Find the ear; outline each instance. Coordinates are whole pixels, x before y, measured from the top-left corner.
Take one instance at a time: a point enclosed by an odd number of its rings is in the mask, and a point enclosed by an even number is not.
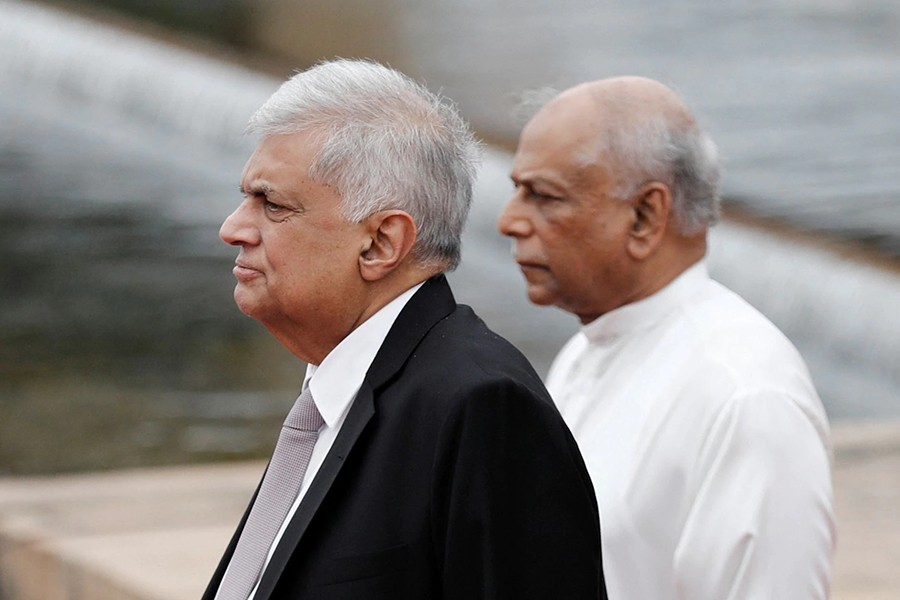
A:
[[[671,216],[672,195],[668,186],[659,182],[650,182],[641,188],[638,194],[629,200],[632,211],[632,222],[628,237],[627,248],[632,257],[637,260],[643,260],[651,256],[661,244],[664,238]]]
[[[370,215],[366,220],[368,237],[359,257],[360,275],[367,281],[377,281],[387,276],[402,264],[411,251],[416,239],[416,226],[410,214],[400,210],[385,210]]]

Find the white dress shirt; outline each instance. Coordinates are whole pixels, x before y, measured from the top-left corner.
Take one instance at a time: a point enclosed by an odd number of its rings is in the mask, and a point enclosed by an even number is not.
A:
[[[325,422],[321,427],[297,498],[288,513],[270,548],[263,568],[264,572],[276,548],[335,440],[367,372],[399,314],[416,291],[421,287],[422,282],[401,294],[361,324],[346,337],[324,358],[319,366],[308,364],[303,387],[310,386],[315,404]],[[253,600],[258,586],[258,582],[247,600]]]
[[[827,418],[800,355],[781,332],[745,301],[710,278],[702,261],[689,269],[658,293],[610,312],[583,327],[558,354],[548,375],[548,387],[578,442],[594,484],[600,510],[603,563],[609,597],[630,600],[762,600],[827,598],[835,537]]]

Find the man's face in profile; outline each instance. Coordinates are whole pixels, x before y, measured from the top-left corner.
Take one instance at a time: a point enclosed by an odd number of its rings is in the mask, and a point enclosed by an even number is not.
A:
[[[526,280],[529,299],[535,304],[554,305],[578,315],[584,323],[619,306],[620,281],[627,277],[631,266],[625,249],[633,212],[628,202],[614,196],[614,170],[599,151],[596,133],[579,120],[579,114],[566,101],[546,106],[523,130],[515,157],[511,176],[516,188],[498,221],[499,232],[513,238],[515,257]]]
[[[241,311],[272,328],[290,330],[298,326],[307,327],[319,323],[324,329],[333,315],[338,314],[349,294],[355,293],[359,279],[358,260],[362,243],[361,225],[348,223],[340,214],[340,194],[332,187],[315,181],[307,174],[319,148],[310,132],[266,136],[260,143],[244,168],[241,183],[244,200],[222,225],[220,235],[225,242],[241,247],[233,271],[237,281],[233,296]]]

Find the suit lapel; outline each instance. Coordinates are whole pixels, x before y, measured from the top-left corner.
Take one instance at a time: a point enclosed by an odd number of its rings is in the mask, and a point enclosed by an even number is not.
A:
[[[375,393],[396,374],[406,362],[417,346],[433,326],[456,309],[456,303],[446,279],[444,275],[439,275],[428,280],[408,302],[394,323],[368,371],[366,377]]]
[[[376,392],[396,374],[431,327],[455,309],[456,304],[445,277],[441,274],[427,281],[408,302],[397,318],[369,369],[336,439],[283,535],[261,580],[254,600],[269,600],[274,589],[294,551],[322,503],[357,440],[374,414]]]

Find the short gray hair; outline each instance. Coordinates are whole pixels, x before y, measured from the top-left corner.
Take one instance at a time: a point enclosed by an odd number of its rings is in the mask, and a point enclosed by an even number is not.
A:
[[[452,271],[460,261],[461,234],[468,215],[476,172],[480,157],[480,147],[469,127],[451,102],[397,71],[371,61],[338,59],[321,63],[292,77],[283,84],[251,118],[247,128],[250,133],[273,135],[311,131],[320,136],[321,146],[308,174],[317,182],[335,186],[342,197],[342,214],[349,222],[358,222],[380,210],[399,209],[410,214],[417,226],[417,239],[412,251],[414,257],[424,267]]]
[[[606,150],[616,163],[621,174],[616,194],[623,199],[631,197],[645,184],[651,181],[660,181],[670,186],[673,198],[673,212],[679,232],[685,235],[695,234],[716,223],[719,217],[720,201],[719,183],[721,178],[717,147],[711,139],[694,124],[686,126],[659,114],[649,117],[611,125],[606,136]]]

